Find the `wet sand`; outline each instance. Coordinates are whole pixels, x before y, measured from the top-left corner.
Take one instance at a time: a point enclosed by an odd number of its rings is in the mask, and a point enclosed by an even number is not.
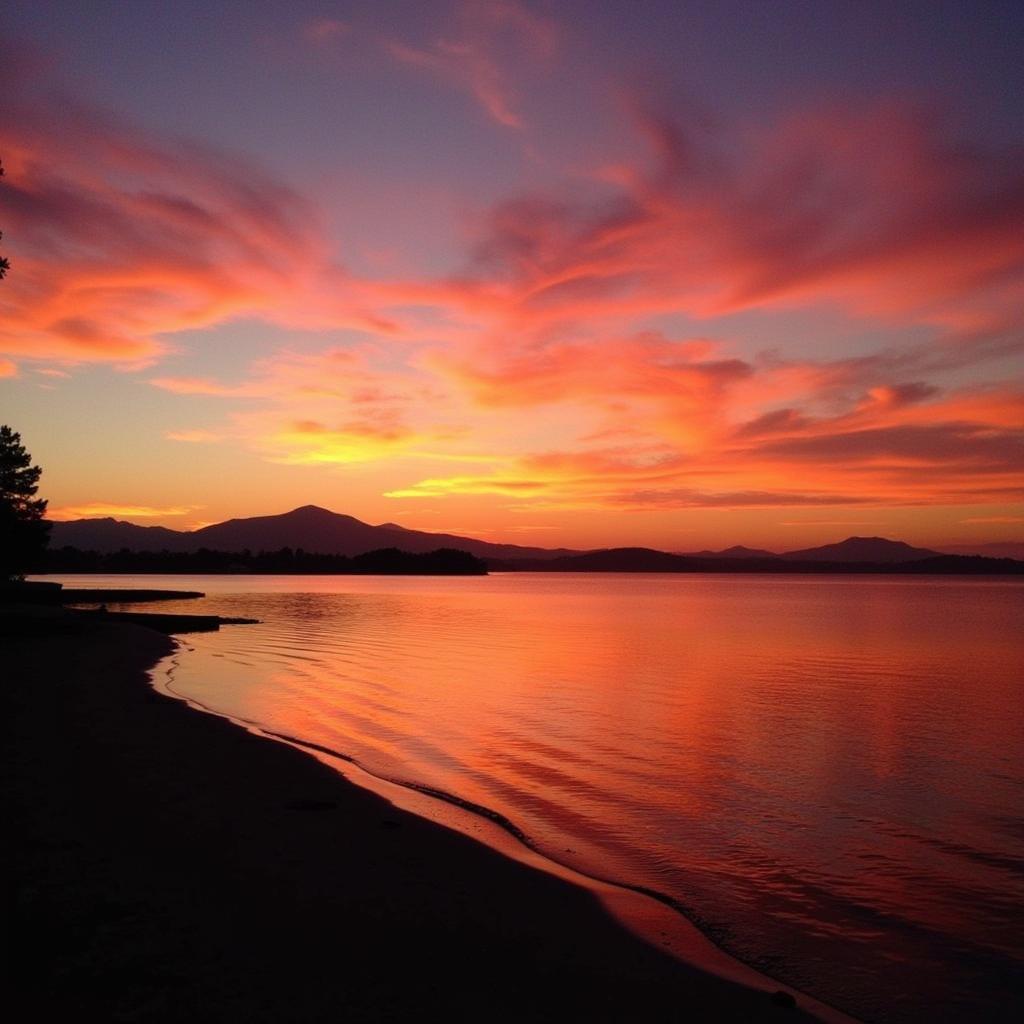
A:
[[[94,1015],[108,1021],[227,1021],[416,1020],[801,1021],[811,1016],[667,956],[628,933],[588,891],[504,857],[481,843],[398,809],[307,755],[157,693],[148,684],[148,670],[171,651],[174,641],[140,627],[74,620],[57,611],[41,619],[0,621],[6,676],[3,692],[8,751],[4,795],[11,879],[9,996],[19,1016]]]

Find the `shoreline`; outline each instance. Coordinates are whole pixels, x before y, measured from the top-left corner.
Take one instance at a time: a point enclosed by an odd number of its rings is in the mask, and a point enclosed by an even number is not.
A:
[[[7,795],[15,843],[15,1000],[39,1010],[91,1010],[110,1019],[178,1020],[189,1014],[208,1020],[408,1019],[428,1011],[457,1019],[784,1020],[844,1018],[800,996],[796,1010],[774,1003],[769,992],[738,985],[664,953],[626,931],[592,889],[543,870],[539,855],[515,857],[403,808],[381,794],[279,739],[269,739],[151,687],[174,642],[136,626],[75,623],[52,617],[31,636],[22,630],[10,640],[12,782]]]
[[[683,963],[727,981],[772,994],[781,989],[795,994],[800,1006],[823,1024],[859,1024],[858,1019],[797,989],[776,980],[722,948],[678,905],[661,893],[576,869],[543,852],[520,828],[499,813],[446,792],[378,775],[349,755],[281,733],[270,731],[251,721],[224,714],[174,690],[173,676],[181,648],[174,650],[149,672],[154,688],[200,712],[232,722],[254,736],[285,744],[331,767],[351,783],[378,795],[405,811],[457,831],[511,859],[589,891],[620,924],[644,942],[661,949]]]

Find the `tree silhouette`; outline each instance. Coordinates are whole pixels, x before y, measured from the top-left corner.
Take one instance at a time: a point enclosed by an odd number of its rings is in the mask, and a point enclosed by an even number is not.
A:
[[[10,267],[9,260],[5,257],[0,257],[0,279],[2,279],[6,274]],[[3,171],[2,161],[0,161],[0,177],[4,176],[4,169]],[[2,239],[2,231],[0,231],[0,239]]]
[[[50,525],[43,517],[47,506],[47,500],[35,498],[41,471],[40,467],[31,465],[31,457],[21,442],[20,435],[4,424],[0,429],[0,579],[19,578],[37,562],[47,544]]]

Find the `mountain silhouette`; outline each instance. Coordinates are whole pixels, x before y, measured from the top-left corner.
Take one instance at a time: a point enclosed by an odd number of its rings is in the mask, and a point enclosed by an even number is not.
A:
[[[123,549],[143,551],[189,551],[188,540],[192,534],[158,526],[143,526],[107,517],[52,523],[50,538],[50,549],[69,546],[84,550],[111,552]]]
[[[707,550],[681,553],[682,557],[713,559],[730,559],[773,558],[780,557],[775,553],[767,550],[750,548],[740,545],[736,545],[719,551]]]
[[[49,547],[60,548],[66,546],[105,553],[121,550],[191,552],[203,548],[220,551],[275,551],[287,547],[312,553],[353,556],[385,548],[397,548],[412,553],[426,553],[442,548],[455,548],[483,558],[504,559],[531,558],[551,558],[574,553],[568,549],[547,549],[489,542],[453,535],[407,529],[391,523],[375,527],[348,515],[333,512],[314,505],[307,505],[283,514],[233,519],[192,531],[177,531],[161,527],[143,527],[109,518],[53,523]]]
[[[894,541],[879,537],[851,537],[841,542],[817,547],[786,552],[781,557],[788,560],[805,561],[894,563],[915,561],[940,556],[940,552],[922,548],[917,548],[900,541]]]
[[[191,531],[180,531],[158,526],[142,526],[109,518],[53,523],[50,550],[68,547],[105,554],[119,551],[188,553],[204,549],[223,552],[270,552],[288,548],[314,554],[353,556],[390,547],[418,555],[446,547],[461,550],[488,561],[492,566],[511,569],[538,568],[583,571],[713,571],[782,571],[781,563],[828,563],[834,565],[894,565],[946,557],[950,566],[966,565],[953,556],[879,537],[851,537],[837,543],[777,554],[766,550],[735,546],[720,550],[678,554],[637,547],[594,550],[550,549],[489,542],[462,536],[409,529],[394,523],[371,525],[349,515],[336,513],[310,504],[283,514],[233,519]]]

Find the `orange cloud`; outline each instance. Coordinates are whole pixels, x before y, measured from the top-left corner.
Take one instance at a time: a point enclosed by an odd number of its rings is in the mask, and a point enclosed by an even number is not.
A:
[[[17,367],[15,363],[6,359],[0,358],[0,378],[13,377],[17,375]]]
[[[547,506],[644,508],[757,507],[815,505],[898,505],[1012,502],[1024,499],[1020,466],[1024,464],[1024,393],[969,391],[942,396],[936,389],[907,385],[880,385],[836,415],[812,417],[788,408],[766,413],[735,428],[688,432],[686,446],[673,441],[668,430],[628,435],[628,448],[553,451],[517,457],[499,469],[477,474],[427,478],[389,492],[390,497],[406,498],[472,494],[543,499]],[[723,424],[734,413],[728,389],[721,394]]]
[[[273,461],[309,465],[375,461],[398,456],[423,457],[428,454],[440,460],[474,458],[473,454],[450,450],[466,444],[468,432],[459,420],[461,409],[451,393],[443,391],[423,372],[412,367],[377,369],[383,354],[373,345],[350,349],[330,349],[314,353],[286,351],[255,363],[250,380],[228,386],[205,378],[156,378],[149,383],[175,393],[224,398],[261,398],[256,410],[234,413],[230,433]]]
[[[475,270],[464,283],[466,304],[487,300],[504,310],[507,330],[524,330],[677,311],[701,317],[789,305],[834,304],[861,316],[935,324],[964,333],[1004,326],[1007,313],[1019,318],[1021,287],[1017,270],[1024,255],[1024,173],[1013,151],[967,149],[948,139],[947,127],[910,107],[880,104],[863,110],[836,108],[792,118],[733,140],[729,158],[715,152],[715,142],[697,141],[672,120],[642,112],[638,115],[656,153],[653,167],[629,163],[604,176],[604,194],[591,202],[554,195],[523,196],[500,203],[489,215],[477,248]]]
[[[0,87],[6,99],[0,115],[6,175],[0,193],[0,207],[14,267],[0,294],[0,351],[26,358],[139,365],[156,360],[168,350],[167,335],[247,315],[299,327],[349,327],[372,333],[392,333],[397,326],[380,311],[369,309],[361,285],[331,258],[316,209],[295,191],[270,178],[253,163],[196,145],[164,142],[85,107],[47,97],[47,84],[8,51],[0,55]]]
[[[610,395],[663,396],[671,392],[679,402],[703,405],[713,400],[729,382],[749,375],[751,368],[739,359],[707,359],[716,346],[704,341],[672,341],[652,331],[629,338],[607,338],[586,342],[564,342],[529,345],[498,352],[486,346],[481,351],[468,353],[460,362],[441,356],[432,360],[439,368],[450,372],[472,390],[480,402],[490,405],[527,405],[563,400],[569,387],[575,395]]]
[[[54,521],[65,521],[86,518],[104,518],[111,517],[119,519],[156,518],[186,515],[202,507],[198,505],[156,507],[111,503],[96,502],[87,504],[52,508],[47,511],[47,518]]]
[[[171,431],[170,439],[197,442],[227,436],[273,460],[313,466],[386,462],[395,470],[394,497],[485,495],[538,507],[640,509],[1009,502],[1020,499],[1024,402],[1019,388],[991,383],[1024,353],[1024,170],[1014,150],[960,144],[950,126],[907,105],[890,102],[813,110],[717,138],[636,104],[648,149],[533,194],[505,197],[470,224],[471,245],[457,273],[394,280],[358,279],[335,259],[313,204],[251,164],[196,146],[171,146],[91,111],[42,100],[9,70],[0,70],[7,175],[0,196],[16,269],[0,289],[0,351],[25,360],[102,361],[135,366],[160,359],[184,331],[247,316],[324,335],[305,353],[301,338],[231,379],[153,373],[150,384],[173,394],[229,400],[223,429]],[[395,59],[455,81],[500,125],[520,127],[523,90],[510,73],[512,55],[542,61],[556,45],[552,26],[518,4],[466,4],[452,29],[428,45],[390,44]],[[758,349],[757,327],[778,338],[778,313],[819,316],[823,331]],[[839,320],[856,339],[857,354],[838,358],[825,331]],[[308,23],[311,43],[340,34],[329,24]],[[465,463],[454,474],[425,461]]]
[[[284,425],[263,439],[262,444],[274,460],[291,464],[317,465],[368,462],[399,454],[419,439],[415,433],[402,425],[396,417],[392,422],[367,420],[344,422],[333,428],[315,421],[300,421]]]

